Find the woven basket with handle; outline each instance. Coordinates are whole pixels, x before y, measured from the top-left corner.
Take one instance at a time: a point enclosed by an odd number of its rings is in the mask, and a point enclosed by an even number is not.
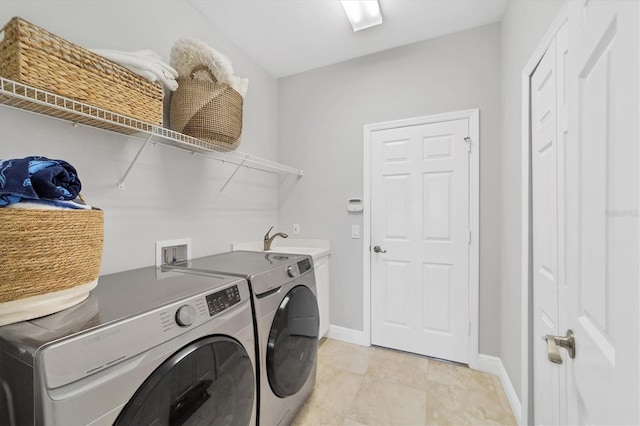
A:
[[[242,127],[243,100],[241,95],[227,84],[218,82],[209,68],[201,64],[192,70],[190,78],[178,78],[179,88],[172,93],[170,107],[170,125],[173,130],[228,149],[235,149],[239,145]],[[194,74],[199,71],[206,71],[211,81],[206,81],[195,79]]]

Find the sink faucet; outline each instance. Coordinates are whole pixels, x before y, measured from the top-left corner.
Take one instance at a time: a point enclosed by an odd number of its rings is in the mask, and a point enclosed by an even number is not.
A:
[[[286,233],[278,232],[271,236],[269,236],[269,234],[273,228],[273,225],[267,232],[264,237],[263,248],[264,251],[268,251],[271,250],[271,245],[274,239],[279,236],[283,238],[288,238],[288,236]]]

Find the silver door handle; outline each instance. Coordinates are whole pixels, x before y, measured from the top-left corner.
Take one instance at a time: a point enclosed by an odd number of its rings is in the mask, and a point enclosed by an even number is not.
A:
[[[568,352],[571,359],[575,358],[575,339],[572,330],[568,330],[565,337],[561,336],[546,335],[541,338],[546,341],[548,345],[548,357],[549,361],[559,364],[564,363],[559,353],[558,347],[564,347]]]
[[[374,246],[373,251],[376,253],[384,253],[388,252],[386,250],[382,250],[380,246]]]

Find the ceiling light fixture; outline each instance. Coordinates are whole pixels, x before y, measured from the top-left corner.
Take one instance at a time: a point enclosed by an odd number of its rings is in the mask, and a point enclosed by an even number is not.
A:
[[[377,0],[342,0],[341,3],[353,28],[354,32],[374,26],[382,23],[382,17],[379,5]]]

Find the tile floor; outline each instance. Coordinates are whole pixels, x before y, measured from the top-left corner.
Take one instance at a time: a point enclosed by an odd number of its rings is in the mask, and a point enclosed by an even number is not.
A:
[[[316,385],[314,391],[294,420],[293,425],[455,425],[516,424],[500,382],[496,376],[475,371],[463,366],[438,361],[415,355],[377,347],[363,347],[325,338],[320,344]]]

